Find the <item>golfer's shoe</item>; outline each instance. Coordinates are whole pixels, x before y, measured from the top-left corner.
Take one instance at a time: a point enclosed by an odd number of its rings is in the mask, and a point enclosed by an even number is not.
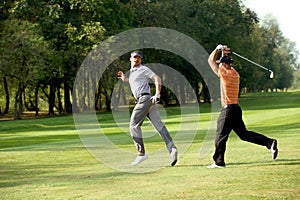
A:
[[[172,148],[172,150],[170,154],[171,166],[174,166],[177,162],[177,155],[178,153],[176,148]]]
[[[277,141],[278,140],[273,140],[270,150],[272,155],[273,160],[274,158],[275,160],[278,154]]]
[[[212,164],[207,166],[207,168],[211,169],[218,168],[223,168],[226,166],[221,166],[214,163]]]
[[[146,154],[142,155],[138,155],[135,160],[135,161],[130,164],[133,166],[135,166],[139,164],[148,158],[148,155]]]

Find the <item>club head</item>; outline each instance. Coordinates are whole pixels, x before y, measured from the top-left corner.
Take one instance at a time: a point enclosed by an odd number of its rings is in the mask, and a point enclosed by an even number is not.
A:
[[[274,72],[270,70],[270,78],[273,79],[274,77]]]

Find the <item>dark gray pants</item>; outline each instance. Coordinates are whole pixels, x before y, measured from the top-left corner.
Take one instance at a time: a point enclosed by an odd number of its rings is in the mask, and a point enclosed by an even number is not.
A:
[[[139,154],[144,154],[145,152],[141,128],[141,126],[143,122],[146,117],[150,120],[152,124],[156,129],[157,130],[164,141],[169,152],[171,152],[172,148],[176,148],[169,133],[167,129],[161,120],[159,112],[156,104],[152,104],[151,97],[150,95],[144,95],[137,100],[137,103],[133,110],[131,117],[130,124],[130,132],[137,149]]]
[[[224,156],[226,148],[226,143],[228,139],[230,132],[233,130],[240,138],[242,140],[260,145],[265,146],[270,149],[273,140],[261,134],[251,131],[247,130],[244,123],[242,119],[242,111],[239,105],[235,107],[227,108],[223,108],[219,116],[217,124],[217,133],[215,141],[215,152],[213,158],[216,164],[220,166],[225,166]]]

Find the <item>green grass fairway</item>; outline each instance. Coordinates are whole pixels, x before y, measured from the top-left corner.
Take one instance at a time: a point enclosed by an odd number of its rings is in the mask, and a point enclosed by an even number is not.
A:
[[[68,199],[117,199],[124,200],[141,199],[145,200],[162,199],[237,199],[273,199],[300,199],[300,90],[286,93],[259,93],[243,95],[240,99],[240,103],[243,110],[244,120],[248,129],[258,132],[278,140],[279,153],[277,160],[272,160],[269,149],[242,141],[232,132],[227,145],[226,158],[227,167],[223,169],[206,169],[207,165],[212,163],[213,150],[205,158],[200,158],[199,153],[205,133],[205,127],[208,127],[210,116],[208,104],[200,105],[200,127],[192,144],[185,153],[179,152],[180,157],[176,167],[167,166],[155,171],[146,173],[130,173],[113,169],[100,162],[91,155],[82,143],[76,130],[72,116],[11,121],[0,121],[0,199],[6,200],[17,199],[24,200],[59,199],[63,200]],[[101,113],[97,115],[103,131],[119,148],[129,152],[135,153],[134,145],[127,134],[115,125],[111,113]],[[165,122],[170,131],[174,135],[179,126],[180,116],[180,109],[176,107],[171,107],[164,110]],[[146,149],[151,153],[164,145],[159,137],[156,135],[145,140]],[[153,134],[154,130],[146,120],[144,126],[146,132]],[[129,119],[124,119],[124,127],[128,126]],[[110,154],[111,159],[119,159],[116,155]],[[141,164],[146,166],[148,160]],[[195,129],[191,125],[190,130]]]

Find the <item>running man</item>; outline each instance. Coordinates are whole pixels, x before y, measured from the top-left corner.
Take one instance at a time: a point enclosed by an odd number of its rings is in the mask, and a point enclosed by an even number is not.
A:
[[[175,165],[177,161],[177,149],[167,129],[161,120],[158,110],[157,104],[160,99],[161,85],[161,81],[160,77],[147,67],[142,64],[142,53],[138,51],[133,51],[130,58],[131,66],[129,78],[126,77],[125,74],[121,71],[118,72],[118,78],[125,82],[129,82],[131,90],[136,100],[136,104],[133,110],[130,121],[130,132],[138,152],[138,154],[134,162],[130,163],[133,166],[137,165],[148,158],[148,155],[146,154],[142,135],[141,126],[143,122],[146,117],[148,118],[159,133],[162,138],[163,139],[170,154],[171,166]],[[156,90],[156,94],[153,96],[151,95],[150,86],[149,84],[150,80],[153,80],[155,85]]]

